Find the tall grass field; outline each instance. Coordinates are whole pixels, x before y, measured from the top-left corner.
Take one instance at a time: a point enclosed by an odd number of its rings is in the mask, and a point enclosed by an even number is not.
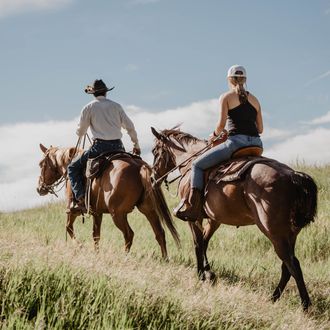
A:
[[[236,228],[224,225],[216,232],[209,245],[208,256],[218,280],[214,285],[199,282],[196,273],[195,258],[192,237],[187,224],[175,219],[183,246],[178,250],[168,231],[166,236],[170,261],[162,261],[160,250],[148,221],[136,210],[129,215],[129,222],[135,233],[132,249],[127,256],[124,251],[124,240],[121,233],[114,225],[109,215],[104,215],[99,254],[94,251],[92,236],[92,218],[86,218],[84,224],[79,217],[74,225],[79,243],[66,239],[65,228],[66,217],[64,203],[51,204],[46,207],[11,213],[0,213],[0,289],[1,309],[0,328],[5,329],[330,329],[330,262],[329,258],[330,244],[330,166],[298,168],[313,176],[319,188],[318,212],[314,223],[303,229],[299,235],[296,246],[296,254],[300,261],[306,284],[313,304],[308,313],[303,313],[295,281],[291,278],[279,302],[272,303],[270,297],[280,278],[281,263],[268,239],[254,226]],[[171,209],[177,202],[174,185],[166,197]]]

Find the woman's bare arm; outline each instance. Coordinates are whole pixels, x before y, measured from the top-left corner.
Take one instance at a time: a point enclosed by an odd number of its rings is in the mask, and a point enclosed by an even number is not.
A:
[[[215,135],[219,135],[223,130],[226,124],[226,122],[228,114],[228,104],[226,94],[222,94],[219,101],[220,105],[219,103],[220,112],[219,119],[218,121],[215,129],[214,132]]]

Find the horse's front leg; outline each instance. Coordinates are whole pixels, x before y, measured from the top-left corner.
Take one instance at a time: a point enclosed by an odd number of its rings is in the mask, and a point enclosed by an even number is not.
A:
[[[70,210],[74,199],[69,179],[66,182],[66,210],[67,216],[66,233],[69,234],[70,238],[74,240],[75,241],[77,241],[76,238],[73,225],[75,220],[79,214]]]
[[[73,213],[69,212],[70,213],[67,213],[66,233],[69,234],[70,238],[76,241],[76,237],[74,232],[74,228],[73,226],[74,222],[77,217],[77,213]]]
[[[99,250],[99,246],[100,236],[101,226],[103,214],[94,214],[93,217],[93,237],[95,250],[98,252]]]
[[[78,241],[74,232],[73,225],[73,224],[78,216],[80,214],[76,213],[72,213],[71,212],[67,213],[66,231],[66,234],[69,234],[70,237],[78,246],[80,249],[82,246],[82,244]]]
[[[208,220],[208,222],[203,229],[203,245],[204,251],[203,249],[204,261],[204,270],[206,279],[211,281],[215,281],[216,277],[214,272],[212,271],[207,258],[207,250],[209,242],[214,233],[219,227],[220,226],[220,222],[216,222],[214,221]]]
[[[192,232],[195,250],[195,252],[197,263],[197,271],[199,279],[203,281],[207,279],[205,272],[204,251],[204,241],[203,236],[202,221],[198,221],[198,224],[189,221],[189,225]]]

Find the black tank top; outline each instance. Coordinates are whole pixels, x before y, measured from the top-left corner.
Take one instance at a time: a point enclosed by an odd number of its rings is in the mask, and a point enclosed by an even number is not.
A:
[[[242,103],[236,107],[232,109],[228,110],[227,124],[227,128],[230,135],[235,135],[242,134],[252,136],[259,136],[258,131],[256,125],[256,121],[257,111],[249,101],[245,102],[247,103]]]

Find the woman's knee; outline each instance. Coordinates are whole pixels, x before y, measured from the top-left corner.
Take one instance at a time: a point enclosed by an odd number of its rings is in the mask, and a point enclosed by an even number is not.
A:
[[[197,159],[193,161],[192,164],[192,169],[203,170],[202,162],[199,160]]]

